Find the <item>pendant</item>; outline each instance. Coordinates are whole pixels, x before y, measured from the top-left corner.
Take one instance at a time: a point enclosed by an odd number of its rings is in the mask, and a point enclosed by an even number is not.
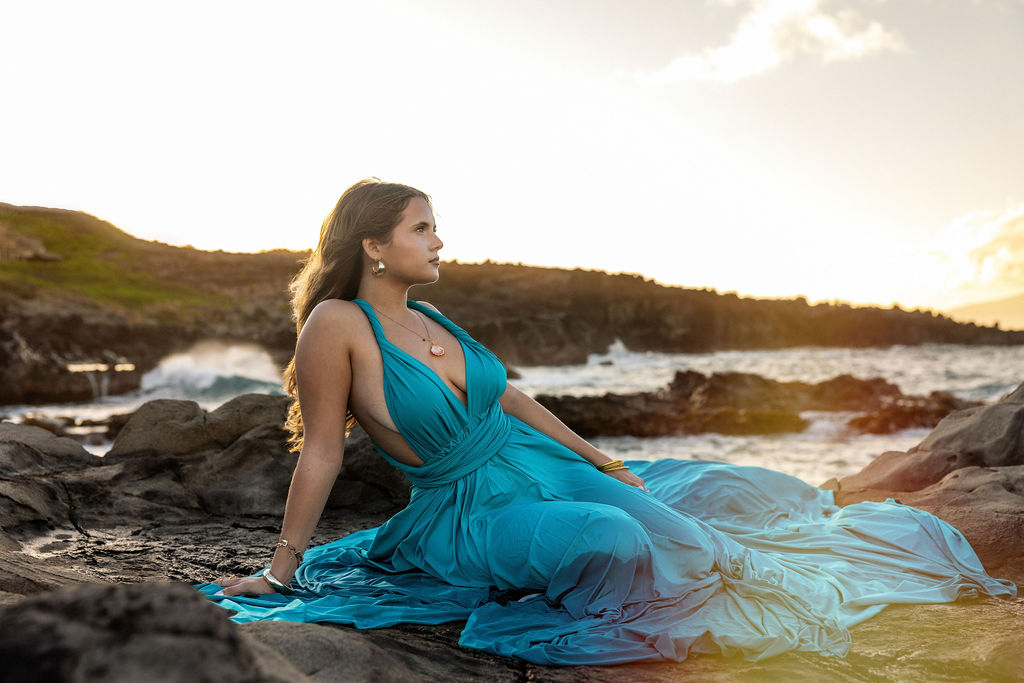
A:
[[[430,353],[434,356],[439,357],[443,357],[445,354],[445,349],[440,345],[436,344],[432,344],[430,348]]]

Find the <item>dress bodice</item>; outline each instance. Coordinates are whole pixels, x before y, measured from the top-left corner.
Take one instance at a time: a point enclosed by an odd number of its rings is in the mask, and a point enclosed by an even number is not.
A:
[[[388,340],[373,308],[364,300],[354,299],[368,318],[380,349],[383,369],[383,388],[387,409],[400,434],[425,464],[412,466],[399,462],[374,443],[375,448],[393,465],[403,471],[416,487],[430,488],[454,481],[481,464],[498,450],[508,435],[510,425],[498,402],[507,385],[506,370],[496,356],[441,314],[415,301],[407,301],[408,307],[427,315],[454,335],[461,346],[465,360],[466,400],[465,405],[434,370]]]

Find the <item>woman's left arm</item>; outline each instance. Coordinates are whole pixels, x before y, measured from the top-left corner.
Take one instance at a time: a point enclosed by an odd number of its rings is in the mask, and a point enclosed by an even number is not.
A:
[[[507,384],[506,389],[499,401],[504,412],[523,421],[579,455],[596,467],[613,460],[574,432],[542,405],[510,384]],[[611,471],[606,474],[626,483],[646,490],[643,480],[627,469]]]

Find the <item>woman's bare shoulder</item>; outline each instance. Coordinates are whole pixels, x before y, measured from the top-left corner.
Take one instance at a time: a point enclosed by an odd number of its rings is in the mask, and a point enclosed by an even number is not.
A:
[[[300,336],[300,347],[305,339],[318,345],[327,344],[334,348],[341,346],[347,346],[356,338],[370,329],[365,315],[358,305],[350,301],[330,298],[316,305],[303,326]]]

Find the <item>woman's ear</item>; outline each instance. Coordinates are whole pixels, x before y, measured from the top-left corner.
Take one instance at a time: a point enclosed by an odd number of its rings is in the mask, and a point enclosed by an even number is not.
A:
[[[380,258],[382,244],[376,238],[364,238],[362,241],[362,246],[365,253],[366,253],[370,260],[375,261],[379,260]]]

